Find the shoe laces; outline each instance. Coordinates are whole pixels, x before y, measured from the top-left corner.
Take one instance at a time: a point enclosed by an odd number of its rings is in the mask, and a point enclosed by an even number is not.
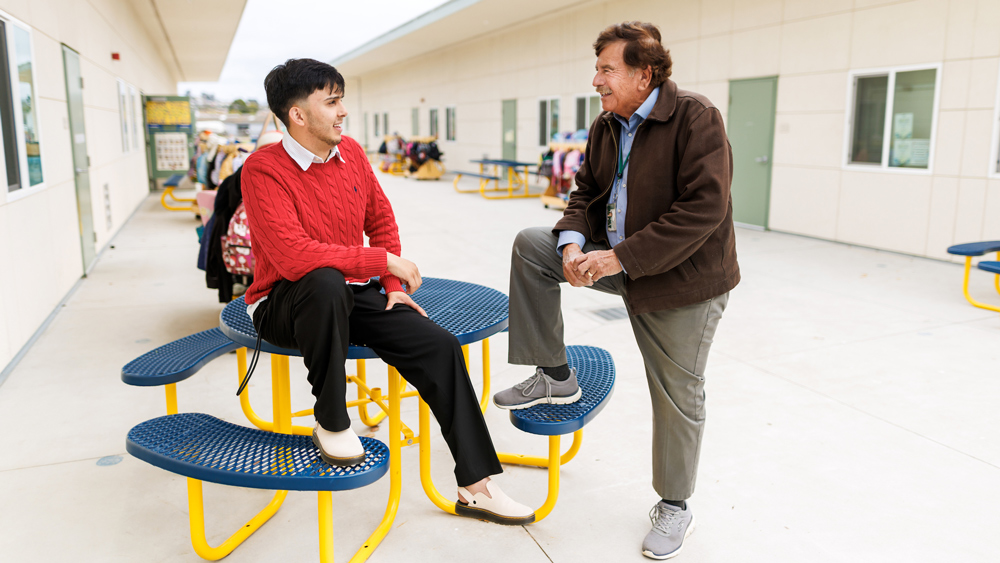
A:
[[[551,381],[545,376],[544,371],[540,368],[536,368],[536,373],[528,379],[515,385],[514,388],[521,391],[522,395],[527,397],[534,389],[540,381],[544,382],[546,389],[546,397],[551,397]]]
[[[681,510],[673,510],[664,503],[658,502],[650,511],[649,516],[654,530],[658,531],[665,535],[669,535],[671,526],[678,520]]]

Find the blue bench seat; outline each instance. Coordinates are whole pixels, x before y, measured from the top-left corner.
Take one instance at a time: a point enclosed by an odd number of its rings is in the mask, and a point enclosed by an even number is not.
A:
[[[385,474],[388,468],[389,450],[383,443],[375,439],[361,437],[367,456],[365,462],[353,466],[337,467],[325,464],[310,437],[276,433],[235,425],[202,413],[181,413],[148,420],[132,428],[127,437],[126,449],[129,454],[150,464],[186,477],[226,485],[269,490],[326,491],[355,489],[373,483]]]
[[[615,377],[615,367],[611,355],[603,349],[589,346],[567,346],[568,365],[577,369],[577,378],[582,391],[582,397],[577,401],[569,405],[541,404],[525,409],[509,411],[510,420],[515,427],[528,433],[551,436],[568,434],[581,429],[594,418],[607,404],[613,392]]]
[[[1000,261],[980,261],[977,266],[980,269],[987,272],[1000,275]]]
[[[962,256],[981,256],[989,252],[1000,252],[1000,241],[982,241],[984,242],[967,243],[951,246],[946,250],[950,254]]]
[[[482,178],[489,180],[499,180],[502,179],[498,176],[490,174],[486,174],[470,172],[454,172],[459,176],[468,176]]]
[[[164,183],[164,187],[177,187],[185,175],[181,174],[174,174],[169,177]]]
[[[159,347],[131,361],[122,368],[121,375],[122,382],[137,386],[156,386],[176,383],[188,378],[213,359],[232,351],[237,350],[240,346],[222,333],[221,328],[212,328],[180,339]]]

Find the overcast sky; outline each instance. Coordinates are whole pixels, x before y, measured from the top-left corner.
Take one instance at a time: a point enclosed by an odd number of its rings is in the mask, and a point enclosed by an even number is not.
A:
[[[329,61],[385,33],[442,4],[448,0],[248,0],[218,82],[178,82],[178,93],[182,95],[188,91],[195,97],[204,92],[215,94],[217,99],[257,99],[262,105],[266,100],[262,81],[271,68],[290,58],[308,57],[323,61]]]

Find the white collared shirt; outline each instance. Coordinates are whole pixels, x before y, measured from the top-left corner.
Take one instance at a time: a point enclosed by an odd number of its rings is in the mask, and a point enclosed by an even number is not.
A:
[[[314,163],[323,163],[328,162],[336,156],[342,163],[345,162],[339,150],[339,145],[332,150],[325,160],[320,158],[293,139],[289,133],[282,136],[282,146],[286,152],[296,163],[303,171],[307,171],[310,166]]]

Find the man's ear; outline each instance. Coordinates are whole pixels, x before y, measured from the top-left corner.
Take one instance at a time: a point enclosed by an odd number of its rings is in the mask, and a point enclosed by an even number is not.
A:
[[[641,71],[640,84],[640,89],[645,89],[650,85],[652,77],[652,69],[650,65],[646,65],[648,66]]]
[[[296,106],[292,106],[289,111],[289,117],[290,121],[300,126],[305,126],[306,124],[304,111],[300,107]]]

